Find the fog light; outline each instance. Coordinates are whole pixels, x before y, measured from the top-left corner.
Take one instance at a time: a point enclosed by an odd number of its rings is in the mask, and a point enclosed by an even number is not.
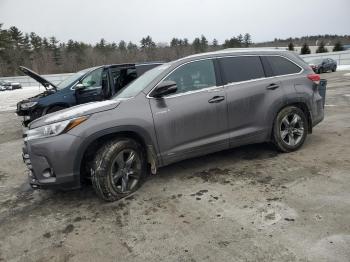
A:
[[[44,176],[42,177],[49,178],[54,176],[52,168],[47,168],[49,169],[45,169],[42,174]]]

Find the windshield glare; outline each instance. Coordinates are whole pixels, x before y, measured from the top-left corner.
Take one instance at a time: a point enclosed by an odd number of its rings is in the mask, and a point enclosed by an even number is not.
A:
[[[146,72],[123,89],[113,97],[113,99],[126,98],[130,98],[135,96],[139,93],[149,84],[158,76],[162,73],[168,68],[170,67],[170,64],[164,64],[150,70]]]
[[[68,77],[57,85],[58,90],[59,89],[62,89],[70,85],[75,82],[82,76],[93,69],[94,68],[89,68],[80,71]]]
[[[308,63],[314,64],[318,64],[322,62],[322,59],[313,59],[315,60],[312,60]]]

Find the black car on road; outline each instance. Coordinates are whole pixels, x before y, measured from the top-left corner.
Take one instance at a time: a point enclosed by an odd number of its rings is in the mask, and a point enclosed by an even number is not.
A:
[[[337,68],[337,64],[336,61],[330,58],[317,58],[319,59],[314,59],[310,61],[309,60],[309,64],[315,73],[319,73],[318,74],[330,71],[335,72]]]
[[[26,126],[32,121],[46,114],[55,112],[73,106],[90,102],[106,100],[109,99],[121,90],[127,85],[145,72],[153,68],[162,64],[161,62],[149,62],[151,63],[127,64],[116,64],[99,66],[82,70],[70,76],[60,83],[56,85],[29,69],[21,66],[20,69],[23,73],[33,78],[45,87],[46,91],[33,97],[20,101],[17,105],[17,114],[24,117],[23,125]]]

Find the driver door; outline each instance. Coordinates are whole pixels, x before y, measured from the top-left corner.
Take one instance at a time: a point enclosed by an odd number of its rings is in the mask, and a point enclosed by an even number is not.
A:
[[[228,132],[226,94],[222,86],[217,85],[216,75],[213,60],[207,59],[188,63],[179,67],[163,80],[165,81],[170,80],[177,83],[177,92],[159,99],[155,98],[150,98],[150,104],[153,115],[160,152],[164,164],[167,164],[188,158],[206,154],[228,148]]]
[[[77,104],[81,104],[95,101],[99,101],[104,100],[105,96],[104,94],[104,90],[108,90],[109,83],[108,78],[108,71],[103,69],[104,68],[99,68],[91,72],[80,81],[80,83],[85,87],[83,88],[77,89],[75,94],[76,98]]]

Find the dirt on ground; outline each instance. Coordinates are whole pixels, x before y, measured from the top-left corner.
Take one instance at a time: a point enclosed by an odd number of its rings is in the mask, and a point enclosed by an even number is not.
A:
[[[150,176],[142,187],[133,195],[118,202],[108,203],[99,200],[91,187],[69,192],[33,191],[28,185],[21,157],[22,140],[20,119],[10,110],[0,112],[0,261],[318,261],[350,261],[350,92],[350,77],[343,72],[321,74],[328,82],[325,120],[315,128],[299,151],[287,154],[278,153],[270,144],[249,145],[185,161],[160,169],[158,175]]]

